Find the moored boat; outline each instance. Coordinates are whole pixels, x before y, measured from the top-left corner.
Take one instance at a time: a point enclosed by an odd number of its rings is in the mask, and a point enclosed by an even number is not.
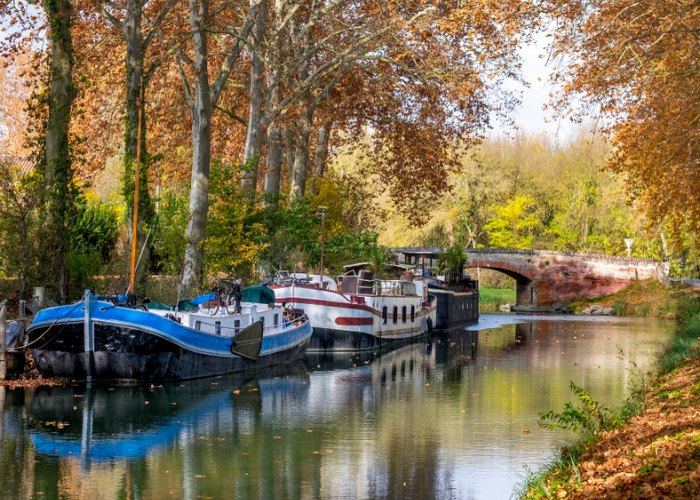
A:
[[[406,276],[401,279],[375,279],[372,272],[364,268],[367,262],[345,266],[347,272],[335,280],[326,275],[291,273],[281,273],[271,285],[278,303],[293,308],[303,308],[311,321],[313,333],[309,347],[310,351],[324,350],[353,351],[381,348],[412,341],[426,334],[432,330],[436,317],[436,298],[428,294],[427,285],[421,280],[413,280]]]
[[[461,279],[451,279],[445,280],[434,278],[425,278],[429,292],[437,298],[437,310],[435,328],[440,329],[447,329],[477,323],[479,319],[479,300],[478,281],[467,278]]]
[[[442,251],[437,249],[417,249],[403,248],[397,250],[399,261],[412,268],[415,274],[422,276],[428,286],[429,293],[437,297],[436,329],[449,329],[479,322],[479,282],[464,271],[464,262],[461,262],[448,271],[436,277],[438,264]]]
[[[256,370],[301,359],[310,340],[311,328],[307,317],[301,312],[291,317],[292,312],[273,305],[244,301],[233,305],[217,294],[207,294],[191,300],[191,310],[151,307],[147,304],[136,307],[130,307],[114,298],[98,297],[86,291],[83,300],[75,304],[52,307],[41,310],[27,330],[28,344],[37,368],[44,377],[61,377],[82,380],[140,381],[186,379]]]

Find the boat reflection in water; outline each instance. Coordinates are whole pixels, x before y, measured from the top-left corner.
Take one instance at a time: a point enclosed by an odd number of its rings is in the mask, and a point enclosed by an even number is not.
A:
[[[310,371],[321,371],[349,369],[356,368],[374,363],[385,365],[384,369],[397,361],[402,365],[420,358],[425,360],[432,358],[434,363],[440,364],[447,363],[454,364],[474,360],[477,352],[478,331],[465,331],[462,327],[449,330],[436,330],[426,341],[416,342],[398,347],[394,347],[365,351],[350,352],[330,351],[319,351],[307,352],[306,358]]]
[[[234,418],[257,418],[261,411],[262,398],[275,398],[281,393],[305,391],[308,386],[308,374],[302,361],[285,368],[270,369],[255,375],[234,375],[162,385],[90,386],[46,387],[38,388],[28,403],[31,426],[30,433],[36,452],[47,457],[79,457],[82,469],[90,469],[92,463],[120,459],[133,460],[143,458],[172,446],[183,435],[196,433],[212,427],[235,425]]]
[[[476,332],[463,332],[458,335],[433,335],[430,342],[413,343],[385,352],[309,354],[308,364],[294,365],[292,370],[250,379],[232,376],[153,386],[84,387],[42,388],[27,394],[23,406],[29,416],[28,437],[32,447],[26,448],[17,464],[34,464],[29,475],[25,466],[8,479],[17,493],[28,492],[28,497],[179,498],[335,498],[376,498],[399,497],[409,487],[413,498],[435,498],[443,491],[440,423],[444,416],[443,404],[435,404],[435,390],[450,383],[456,389],[465,368],[476,362]]]

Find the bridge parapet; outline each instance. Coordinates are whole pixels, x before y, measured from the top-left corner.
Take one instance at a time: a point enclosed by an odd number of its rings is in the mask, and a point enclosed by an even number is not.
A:
[[[633,257],[598,254],[580,253],[560,251],[519,249],[495,248],[465,248],[466,255],[473,254],[494,254],[498,253],[530,255],[545,256],[557,256],[570,257],[576,259],[582,259],[597,260],[615,262],[624,262],[659,265],[657,261],[649,259],[645,259]]]
[[[514,276],[516,283],[516,302],[518,306],[547,306],[611,294],[625,287],[633,280],[657,279],[662,280],[666,277],[662,266],[657,262],[651,260],[614,256],[545,251],[541,250],[481,249],[467,252],[467,267],[479,267],[500,270],[512,276],[513,269],[520,269],[520,276]]]

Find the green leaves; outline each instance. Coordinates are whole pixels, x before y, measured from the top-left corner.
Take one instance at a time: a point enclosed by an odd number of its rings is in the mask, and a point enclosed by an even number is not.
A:
[[[547,429],[564,430],[569,430],[574,432],[593,435],[601,431],[611,428],[613,420],[611,411],[607,408],[603,407],[587,392],[573,382],[570,382],[570,388],[574,393],[578,399],[579,404],[576,406],[569,402],[565,403],[563,411],[557,412],[552,410],[540,413],[540,425]]]
[[[71,217],[69,221],[69,231],[70,239],[67,263],[69,280],[69,294],[74,296],[82,289],[91,287],[93,277],[100,274],[105,264],[109,261],[117,242],[120,224],[124,210],[122,206],[91,202],[85,193],[80,193],[75,199]]]
[[[439,274],[445,274],[451,271],[457,272],[461,275],[463,267],[467,260],[466,254],[462,245],[457,244],[453,244],[443,252],[440,255],[438,261],[438,266]]]
[[[102,262],[106,262],[110,255],[117,241],[123,208],[103,203],[90,203],[85,195],[81,194],[77,198],[74,205],[75,211],[70,223],[70,246],[73,251],[85,253],[93,253],[99,256]]]

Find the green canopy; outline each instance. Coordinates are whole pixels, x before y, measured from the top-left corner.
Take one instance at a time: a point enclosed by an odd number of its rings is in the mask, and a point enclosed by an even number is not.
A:
[[[163,310],[173,310],[173,307],[169,306],[169,305],[158,302],[156,302],[152,301],[147,304],[148,309]]]
[[[262,285],[256,285],[242,289],[242,300],[246,302],[261,303],[271,305],[275,303],[275,296],[273,290],[266,286]]]
[[[187,299],[189,300],[183,300],[179,302],[178,301],[177,308],[178,310],[187,312],[188,311],[195,311],[198,309],[198,305],[194,304],[191,300]]]

